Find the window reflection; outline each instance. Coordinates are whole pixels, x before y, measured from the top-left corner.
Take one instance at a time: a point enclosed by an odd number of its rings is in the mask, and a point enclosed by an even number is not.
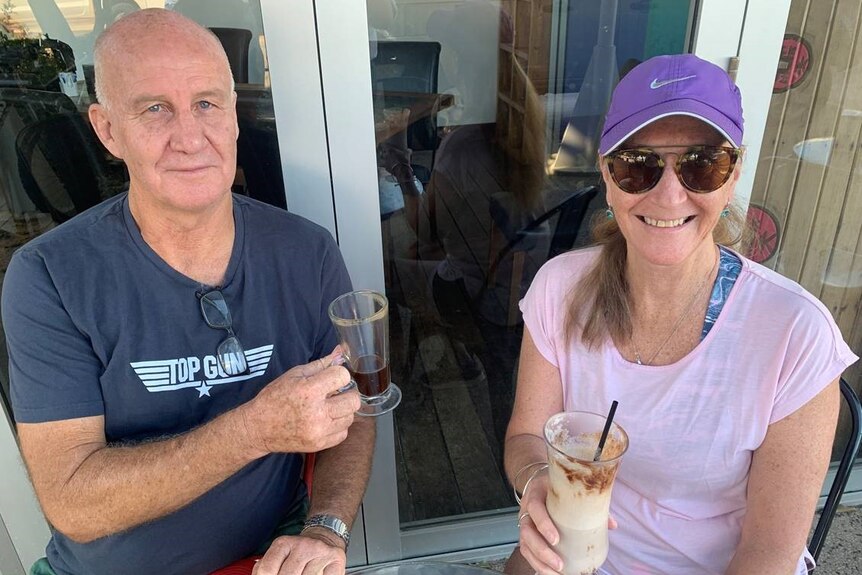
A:
[[[6,0],[0,3],[0,281],[13,251],[31,239],[105,199],[128,188],[128,176],[123,164],[104,149],[89,126],[86,109],[95,101],[93,47],[96,37],[110,24],[128,13],[145,8],[164,7],[177,10],[214,30],[228,53],[236,83],[238,119],[241,131],[238,143],[238,167],[234,191],[286,209],[286,205],[273,108],[267,72],[265,44],[258,0]],[[0,341],[0,394],[8,410],[9,387],[4,342]]]
[[[648,56],[684,50],[690,5],[687,1],[626,2],[523,0],[418,1],[410,0],[367,0],[386,288],[391,304],[392,370],[405,396],[395,415],[400,515],[402,524],[474,512],[486,512],[514,505],[502,471],[502,441],[511,410],[522,329],[518,303],[539,267],[553,255],[588,242],[587,223],[592,213],[605,207],[595,163],[595,145],[610,93],[620,74]]]

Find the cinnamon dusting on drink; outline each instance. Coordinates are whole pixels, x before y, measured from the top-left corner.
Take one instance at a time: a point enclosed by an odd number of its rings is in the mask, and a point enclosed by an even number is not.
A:
[[[560,432],[554,439],[554,445],[558,446],[564,458],[570,465],[560,465],[568,481],[573,484],[580,484],[586,492],[596,491],[601,493],[612,487],[615,476],[619,466],[619,462],[602,465],[587,465],[598,444],[600,433],[581,434],[573,438],[563,438],[564,433]],[[616,459],[625,451],[623,443],[610,435],[606,440],[599,463]]]

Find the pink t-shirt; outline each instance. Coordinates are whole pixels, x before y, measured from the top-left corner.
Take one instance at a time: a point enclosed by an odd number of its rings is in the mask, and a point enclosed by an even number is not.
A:
[[[590,352],[576,339],[568,346],[564,337],[567,295],[583,273],[590,269],[598,253],[598,247],[559,255],[541,267],[521,305],[525,323],[541,355],[560,370],[565,409],[605,413],[614,399],[620,401],[615,419],[630,436],[630,447],[622,461],[612,498],[611,514],[619,521],[619,528],[610,532],[610,554],[602,569],[614,575],[685,573],[723,574],[737,547],[746,505],[746,487],[752,453],[763,442],[768,426],[801,408],[856,359],[825,307],[796,283],[743,257],[741,272],[713,328],[694,350],[672,366],[643,366],[626,361],[611,342]],[[800,550],[798,573],[805,574],[806,551]]]

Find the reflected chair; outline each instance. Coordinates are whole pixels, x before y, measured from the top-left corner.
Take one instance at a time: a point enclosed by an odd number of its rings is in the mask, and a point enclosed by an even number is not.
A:
[[[490,204],[491,223],[488,274],[483,292],[494,284],[499,266],[510,253],[513,253],[507,312],[507,326],[517,324],[518,309],[517,305],[520,295],[525,260],[527,252],[536,247],[542,237],[550,236],[550,242],[545,261],[572,248],[576,239],[589,205],[598,192],[597,186],[591,185],[577,191],[538,217],[522,223],[523,215],[512,206],[512,194],[506,193],[492,196]],[[559,216],[551,233],[548,221],[555,216]],[[509,241],[499,249],[501,237]]]
[[[257,122],[240,119],[240,130],[237,148],[237,162],[242,168],[247,187],[246,195],[253,198],[283,209],[287,209],[283,174],[276,131],[273,126],[262,126]]]
[[[0,88],[0,100],[5,108],[14,109],[23,124],[28,124],[58,114],[68,114],[79,113],[75,104],[68,96],[60,92],[14,88]]]
[[[89,126],[78,112],[70,114],[58,114],[37,121],[21,130],[16,139],[16,150],[19,174],[26,193],[37,209],[50,215],[59,224],[125,189],[127,180],[125,169],[120,163],[112,164]]]
[[[816,561],[822,549],[842,496],[849,480],[855,461],[859,454],[862,443],[862,405],[857,395],[847,382],[841,377],[840,382],[841,393],[849,408],[850,426],[850,433],[824,505],[808,545],[809,551]]]
[[[248,83],[248,59],[251,41],[253,36],[250,30],[238,28],[233,28],[211,27],[210,30],[217,36],[223,47],[227,55],[234,80],[237,83]]]
[[[371,62],[372,89],[378,100],[374,105],[383,109],[406,107],[404,93],[436,94],[438,86],[438,75],[441,46],[440,42],[380,41],[377,45],[377,56]],[[414,118],[411,114],[411,121],[407,129],[407,146],[414,151],[431,151],[431,161],[429,166],[411,167],[423,185],[427,185],[433,165],[434,154],[439,144],[437,130],[436,111],[432,110],[430,114],[420,118]]]
[[[97,102],[95,87],[95,70],[93,64],[83,64],[82,67],[87,93],[92,104]]]
[[[24,188],[19,171],[16,147],[18,135],[28,126],[46,118],[61,114],[78,114],[75,103],[66,95],[58,91],[39,90],[17,87],[1,87],[0,92],[0,179],[6,179],[8,185],[0,185],[0,195],[12,213],[17,223],[24,222],[24,214],[36,209]]]

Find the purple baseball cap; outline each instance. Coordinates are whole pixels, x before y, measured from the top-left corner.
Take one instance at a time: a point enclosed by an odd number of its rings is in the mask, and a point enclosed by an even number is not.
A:
[[[599,153],[602,157],[612,151],[637,131],[660,118],[673,115],[688,115],[702,120],[717,130],[735,147],[741,147],[743,132],[743,116],[740,91],[723,69],[692,54],[656,56],[638,65],[622,78],[614,90],[606,117],[599,147]]]

